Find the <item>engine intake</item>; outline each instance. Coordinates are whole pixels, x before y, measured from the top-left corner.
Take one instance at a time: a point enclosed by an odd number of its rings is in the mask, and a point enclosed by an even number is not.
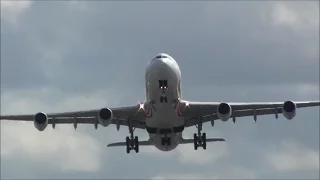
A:
[[[223,121],[228,121],[232,114],[232,109],[230,105],[226,103],[220,103],[217,108],[217,112],[219,119],[221,119]]]
[[[105,127],[110,125],[111,121],[113,117],[113,114],[111,109],[107,108],[103,108],[98,112],[99,122],[100,124]]]
[[[296,109],[297,107],[295,103],[291,101],[288,101],[284,102],[284,103],[282,107],[282,110],[283,116],[289,120],[293,119],[295,117],[296,113]]]
[[[36,113],[34,117],[34,125],[37,130],[42,131],[47,127],[48,123],[48,118],[46,114],[42,112],[38,112],[40,113]]]

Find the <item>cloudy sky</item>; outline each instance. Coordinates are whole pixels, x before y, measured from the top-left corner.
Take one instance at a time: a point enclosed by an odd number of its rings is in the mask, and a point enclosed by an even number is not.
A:
[[[145,100],[144,87],[144,70],[149,60],[158,53],[163,52],[167,53],[177,60],[182,70],[183,80],[182,84],[183,98],[187,100],[208,101],[260,101],[319,100],[319,2],[171,2],[111,2],[43,1],[33,2],[26,1],[1,1],[1,114],[35,113],[39,111],[52,112],[132,105],[139,101]],[[319,178],[319,108],[298,109],[296,118],[290,122],[281,116],[277,121],[272,115],[259,118],[255,124],[252,117],[240,118],[235,125],[231,122],[217,122],[213,128],[207,123],[203,130],[211,137],[223,137],[228,141],[208,145],[207,151],[200,150],[194,151],[192,145],[182,145],[170,152],[162,152],[153,147],[142,147],[139,154],[125,154],[125,148],[106,149],[108,143],[123,141],[128,134],[127,127],[122,127],[118,133],[114,125],[94,130],[93,126],[80,125],[75,132],[72,125],[58,125],[54,131],[50,126],[43,132],[39,132],[34,128],[33,123],[1,122],[1,179],[21,178],[44,179],[75,179],[142,178],[146,179],[167,178],[269,178]],[[192,127],[185,131],[184,137],[191,138],[196,129]],[[147,139],[147,132],[138,129],[136,133],[142,139]]]

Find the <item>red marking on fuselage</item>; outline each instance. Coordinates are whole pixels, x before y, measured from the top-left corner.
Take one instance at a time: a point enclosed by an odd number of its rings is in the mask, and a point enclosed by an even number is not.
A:
[[[182,106],[180,102],[178,102],[177,113],[178,111],[178,116],[183,116],[183,110]]]
[[[152,116],[152,108],[150,104],[148,104],[145,112],[146,112],[146,116],[147,118],[151,118]]]

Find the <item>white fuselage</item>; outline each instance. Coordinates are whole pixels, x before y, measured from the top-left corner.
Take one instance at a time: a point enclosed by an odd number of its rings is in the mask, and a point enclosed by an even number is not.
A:
[[[146,69],[145,84],[146,82],[146,96],[147,100],[145,104],[145,110],[147,115],[146,122],[146,127],[151,128],[155,131],[153,132],[149,132],[150,140],[154,146],[160,150],[165,151],[169,151],[175,149],[178,145],[182,137],[182,133],[184,126],[184,118],[178,115],[178,111],[177,104],[181,98],[181,72],[179,67],[177,63],[173,58],[166,54],[160,53],[155,58],[150,61]],[[162,146],[161,142],[161,138],[166,134],[166,136],[171,138],[171,144]],[[166,81],[165,87],[161,88],[160,86],[163,85],[158,81]],[[166,98],[166,102],[160,102],[162,96]],[[176,132],[172,129],[180,127],[180,132]]]

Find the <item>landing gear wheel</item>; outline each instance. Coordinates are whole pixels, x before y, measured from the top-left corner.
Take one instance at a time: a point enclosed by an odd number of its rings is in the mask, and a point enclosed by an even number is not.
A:
[[[126,137],[126,151],[129,155],[131,149],[130,146],[130,141],[129,137]]]
[[[134,130],[136,129],[131,126],[131,122],[132,121],[128,120],[128,124],[130,125],[128,125],[130,136],[131,137],[127,136],[126,139],[126,152],[129,153],[130,153],[130,151],[134,149],[137,154],[139,151],[139,141],[138,136],[134,136]]]
[[[206,149],[206,143],[203,143],[202,146],[205,151]]]
[[[198,146],[198,138],[197,134],[194,134],[194,150],[197,150]]]
[[[126,138],[126,146],[129,147],[130,147],[130,140],[128,136]]]
[[[202,146],[205,151],[206,147],[206,133],[203,133],[202,136],[202,144],[203,142]]]
[[[135,146],[134,147],[135,152],[138,153],[139,151],[139,141],[137,136],[135,136],[134,143]]]
[[[195,132],[194,137],[194,148],[196,151],[198,147],[202,147],[205,151],[206,147],[206,133],[201,133],[202,129],[203,118],[201,117],[199,117],[198,120],[198,124],[196,126],[198,130],[198,131],[197,135]]]
[[[206,133],[203,133],[201,139],[202,137],[202,142],[205,143],[206,143]]]

